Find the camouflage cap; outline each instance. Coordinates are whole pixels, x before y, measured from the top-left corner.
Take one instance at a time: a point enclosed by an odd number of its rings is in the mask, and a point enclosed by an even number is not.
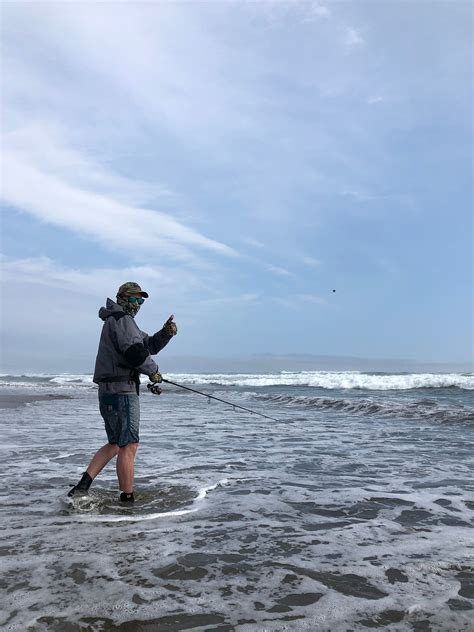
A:
[[[148,293],[142,290],[138,284],[134,282],[126,282],[119,287],[117,294],[117,296],[125,294],[129,294],[131,295],[135,294],[139,294],[143,297],[148,298]]]

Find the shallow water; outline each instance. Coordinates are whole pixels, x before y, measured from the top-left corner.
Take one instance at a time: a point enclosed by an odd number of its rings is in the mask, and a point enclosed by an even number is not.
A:
[[[58,385],[48,391],[73,395],[74,400],[46,400],[2,411],[2,440],[0,470],[2,478],[2,596],[0,625],[9,630],[265,630],[471,630],[474,604],[473,515],[474,510],[472,392],[442,388],[395,393],[296,387],[201,386],[216,395],[281,419],[279,423],[233,410],[194,395],[169,389],[160,397],[142,394],[141,446],[137,457],[136,504],[131,508],[119,506],[114,468],[111,463],[94,483],[90,498],[68,500],[66,493],[105,438],[93,388]]]

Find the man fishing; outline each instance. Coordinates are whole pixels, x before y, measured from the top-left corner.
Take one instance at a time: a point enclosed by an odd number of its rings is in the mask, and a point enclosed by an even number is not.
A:
[[[108,442],[97,451],[80,480],[67,494],[70,496],[87,494],[90,486],[95,478],[111,459],[117,456],[116,469],[120,491],[120,502],[134,503],[134,463],[139,441],[139,394],[140,374],[148,375],[151,382],[156,384],[163,381],[158,366],[151,356],[163,349],[178,331],[172,314],[159,332],[151,336],[140,330],[134,319],[148,295],[136,282],[125,282],[118,290],[115,302],[108,298],[105,307],[100,308],[99,317],[104,321],[96,361],[93,381],[99,385],[99,408],[104,421]]]

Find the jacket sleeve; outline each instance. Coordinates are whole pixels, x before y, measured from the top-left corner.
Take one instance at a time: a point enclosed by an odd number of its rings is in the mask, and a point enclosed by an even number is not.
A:
[[[168,344],[172,337],[168,335],[162,329],[151,336],[144,333],[144,337],[143,341],[145,345],[148,349],[150,354],[154,355],[158,353]]]
[[[151,357],[147,345],[145,344],[140,331],[136,325],[132,317],[128,315],[117,320],[115,329],[117,346],[118,350],[130,367],[139,371],[147,375],[151,375],[159,370],[155,361]]]

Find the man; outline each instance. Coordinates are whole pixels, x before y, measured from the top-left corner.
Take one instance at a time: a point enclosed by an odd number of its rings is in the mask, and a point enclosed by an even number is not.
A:
[[[126,282],[118,289],[116,302],[108,298],[105,306],[99,310],[99,317],[104,321],[96,361],[93,381],[99,385],[99,409],[104,420],[108,442],[97,451],[79,482],[69,491],[68,496],[87,494],[91,483],[112,458],[117,456],[116,469],[121,492],[120,501],[133,504],[134,464],[139,441],[139,374],[147,374],[151,382],[160,383],[162,379],[158,366],[151,356],[163,349],[177,332],[177,327],[171,315],[162,328],[151,337],[139,329],[134,319],[144,301],[149,296],[136,282]]]

